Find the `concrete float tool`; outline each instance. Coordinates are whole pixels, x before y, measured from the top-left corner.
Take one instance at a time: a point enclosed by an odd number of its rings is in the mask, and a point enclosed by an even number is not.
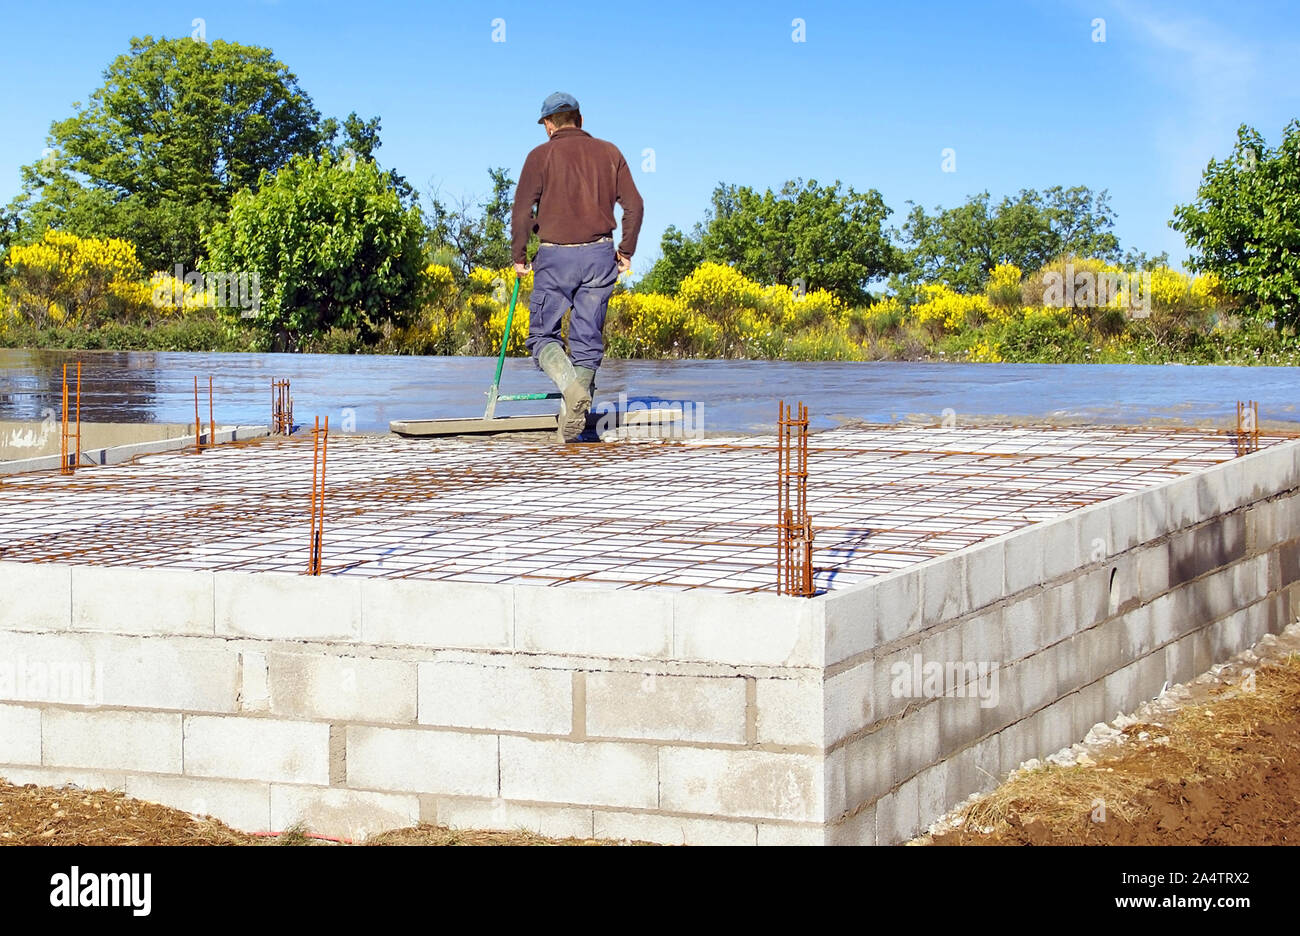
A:
[[[422,420],[394,420],[390,422],[390,431],[403,437],[427,437],[497,433],[523,431],[557,431],[559,424],[559,413],[526,415],[495,416],[497,402],[506,402],[561,399],[560,392],[542,393],[500,394],[499,389],[514,312],[519,292],[519,277],[516,276],[507,314],[500,351],[492,384],[487,393],[488,401],[483,417],[426,419]]]

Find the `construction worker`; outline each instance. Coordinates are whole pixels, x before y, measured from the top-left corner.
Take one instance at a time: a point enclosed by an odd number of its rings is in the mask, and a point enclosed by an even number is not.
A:
[[[559,435],[565,442],[575,441],[584,430],[592,401],[595,374],[603,359],[603,328],[609,299],[619,275],[629,270],[643,216],[643,202],[619,148],[582,130],[582,118],[576,98],[558,91],[544,99],[538,123],[543,125],[549,140],[529,152],[519,177],[512,213],[512,243],[514,270],[521,276],[529,270],[526,249],[530,233],[536,232],[541,243],[531,266],[534,276],[530,305],[530,326],[526,346],[538,365],[554,382],[562,394]],[[622,205],[622,237],[616,249],[613,238],[615,202]],[[561,321],[570,307],[569,358],[561,338]]]

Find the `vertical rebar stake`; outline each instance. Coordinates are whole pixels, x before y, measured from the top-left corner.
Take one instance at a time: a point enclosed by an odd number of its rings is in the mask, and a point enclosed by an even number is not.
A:
[[[214,447],[216,443],[213,394],[213,377],[209,376],[209,427],[208,448]]]
[[[1237,415],[1235,440],[1236,446],[1236,453],[1239,457],[1259,450],[1259,441],[1258,401],[1237,401]]]
[[[313,432],[313,473],[311,499],[311,537],[309,547],[308,575],[319,575],[321,571],[323,523],[324,515],[326,458],[328,438],[328,415],[323,428],[317,415]]]
[[[814,594],[812,559],[812,527],[807,508],[808,411],[805,404],[800,402],[796,416],[789,405],[782,401],[779,405],[778,430],[778,593],[805,597]]]

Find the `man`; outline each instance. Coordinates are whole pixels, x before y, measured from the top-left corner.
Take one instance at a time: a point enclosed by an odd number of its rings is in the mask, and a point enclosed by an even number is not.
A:
[[[528,271],[526,248],[530,233],[537,232],[541,244],[532,263],[534,279],[530,305],[530,332],[525,344],[540,368],[552,379],[562,394],[559,434],[565,442],[574,441],[583,432],[591,405],[595,374],[603,359],[603,329],[608,303],[619,274],[629,270],[643,216],[643,202],[619,148],[584,132],[578,102],[568,94],[557,92],[545,98],[538,123],[543,124],[549,140],[529,152],[519,177],[512,215],[512,244],[514,269],[520,276]],[[622,205],[622,238],[616,250],[613,239],[615,203]],[[560,332],[563,315],[572,307],[568,338],[572,359],[566,354]]]

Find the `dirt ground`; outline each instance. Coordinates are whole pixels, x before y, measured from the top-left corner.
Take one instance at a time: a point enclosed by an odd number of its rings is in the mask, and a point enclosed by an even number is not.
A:
[[[1272,636],[1231,663],[1201,677],[1123,722],[1117,736],[1090,749],[1082,744],[1064,758],[1075,763],[1023,767],[997,789],[952,813],[917,844],[965,845],[1300,845],[1300,653],[1295,652],[1300,636],[1294,626],[1279,640]]]
[[[347,844],[294,829],[275,836],[240,833],[213,819],[196,817],[172,808],[130,799],[117,792],[13,785],[0,781],[0,845],[169,845],[192,846],[240,845],[324,845]],[[383,833],[359,844],[452,846],[459,845],[604,845],[620,843],[596,840],[550,839],[524,831],[490,832],[454,830],[433,826],[422,826]]]
[[[1030,762],[990,793],[951,812],[915,844],[964,845],[1181,845],[1300,844],[1300,626],[1293,625],[1280,638],[1268,636],[1254,649],[1141,707],[1134,716],[1122,718],[1045,763]],[[349,845],[294,829],[275,836],[240,833],[215,820],[132,799],[115,792],[11,785],[0,780],[0,845]],[[622,843],[590,839],[550,839],[524,831],[484,832],[422,826],[383,833],[357,845],[606,845]]]

